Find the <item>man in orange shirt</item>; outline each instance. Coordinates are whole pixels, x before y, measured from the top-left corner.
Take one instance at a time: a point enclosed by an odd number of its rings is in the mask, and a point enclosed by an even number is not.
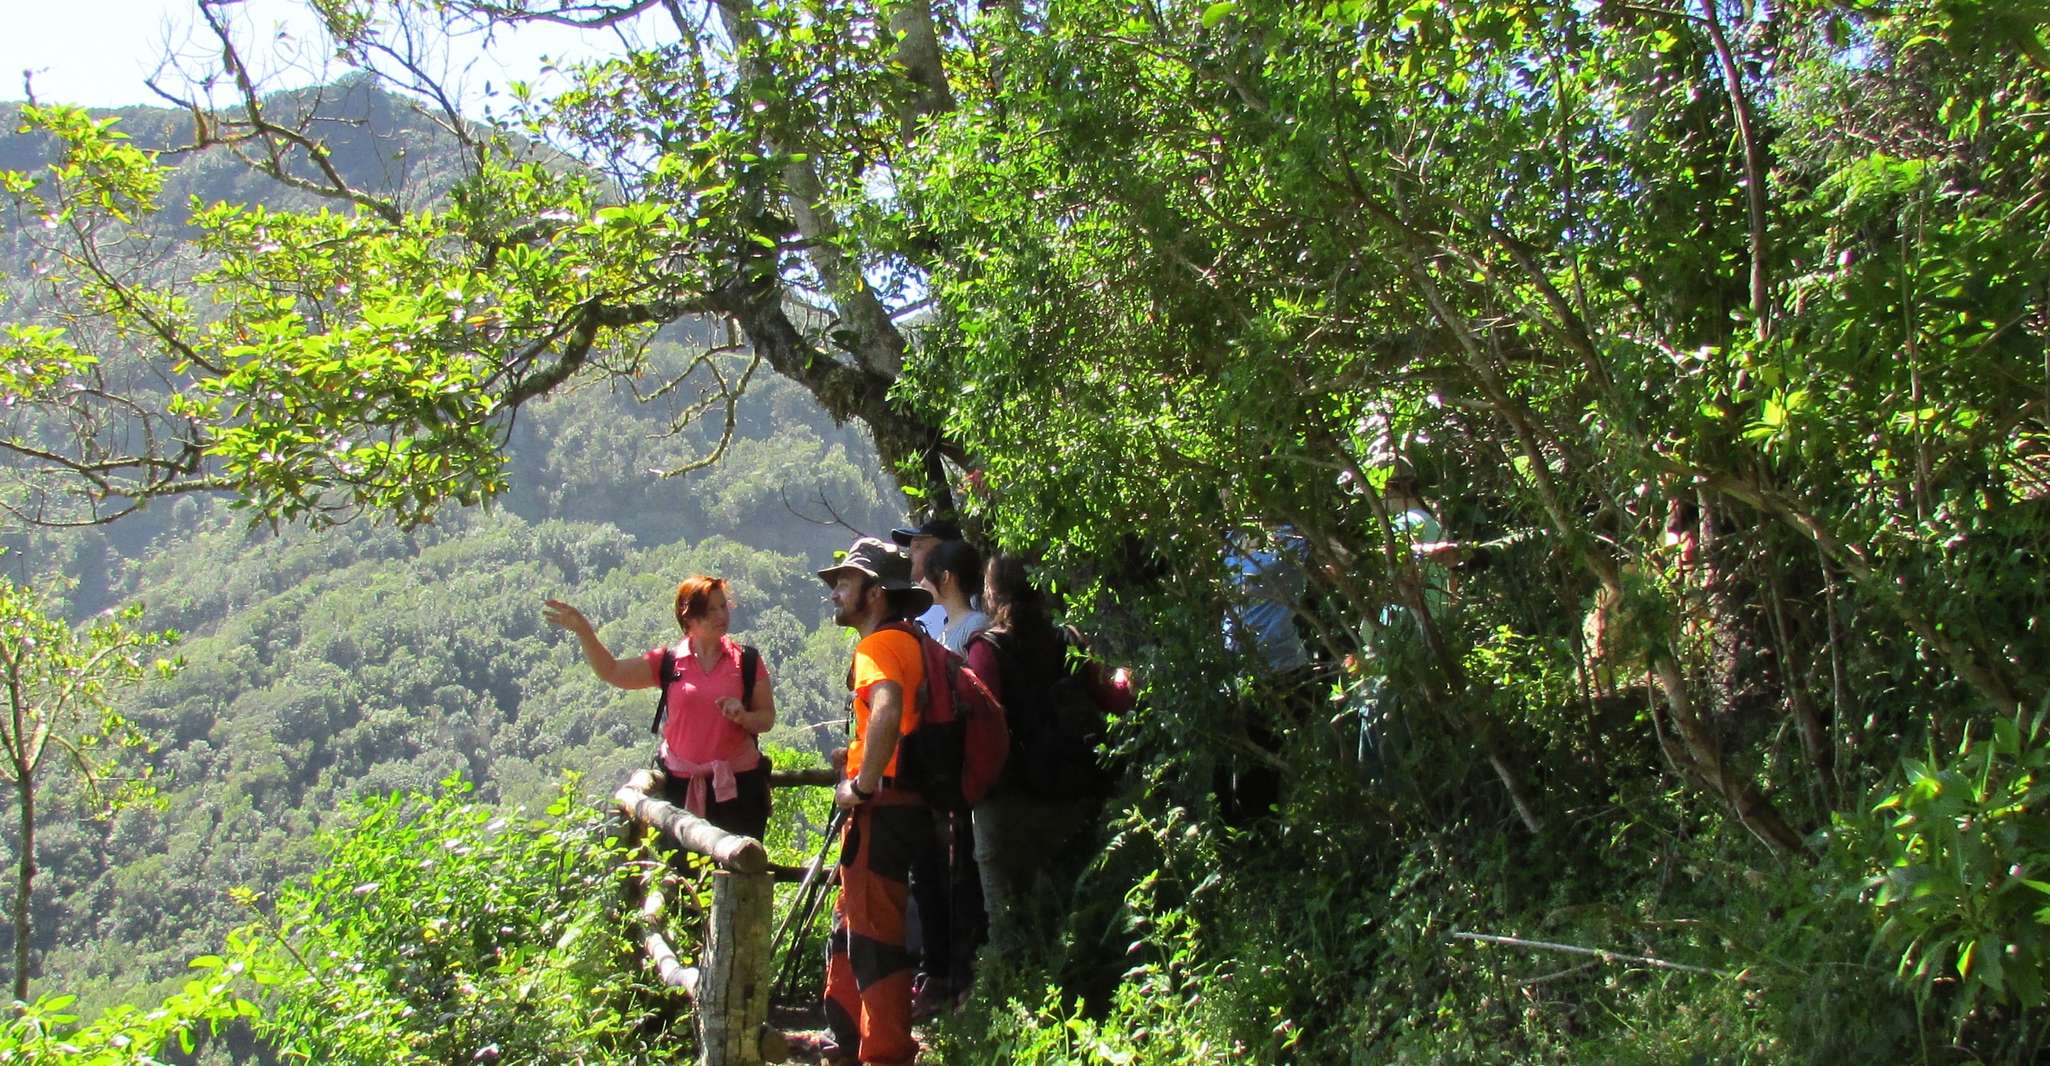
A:
[[[913,619],[931,604],[930,594],[912,582],[910,560],[879,539],[862,538],[836,564],[817,573],[830,586],[836,621],[859,632],[850,677],[853,694],[853,733],[834,803],[849,812],[841,845],[839,894],[830,938],[825,988],[826,1034],[794,1039],[794,1047],[832,1063],[910,1064],[919,1048],[911,1033],[911,992],[916,960],[905,945],[909,869],[932,840],[932,816],[920,795],[894,785],[899,737],[917,727],[920,709],[916,696],[925,675],[919,638],[885,623]]]

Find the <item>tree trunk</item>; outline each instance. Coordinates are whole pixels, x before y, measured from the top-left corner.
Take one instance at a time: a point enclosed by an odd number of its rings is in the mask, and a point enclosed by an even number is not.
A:
[[[1723,799],[1747,831],[1771,847],[1788,854],[1805,854],[1807,850],[1800,834],[1789,825],[1772,804],[1753,784],[1734,773],[1724,759],[1719,739],[1703,723],[1688,692],[1687,683],[1676,659],[1669,653],[1654,653],[1651,665],[1652,678],[1666,700],[1667,710],[1678,734],[1677,751],[1687,758],[1682,768],[1704,788]]]
[[[32,778],[17,766],[21,839],[18,866],[18,884],[13,916],[15,938],[13,999],[27,1002],[29,976],[31,931],[30,901],[33,881],[36,871],[34,858],[36,843],[35,833],[36,821],[34,788]]]
[[[695,998],[701,1047],[705,1066],[752,1066],[762,1062],[763,1030],[767,1018],[771,961],[770,921],[773,904],[773,881],[767,874],[720,869],[714,872],[714,904],[706,929],[701,976]]]

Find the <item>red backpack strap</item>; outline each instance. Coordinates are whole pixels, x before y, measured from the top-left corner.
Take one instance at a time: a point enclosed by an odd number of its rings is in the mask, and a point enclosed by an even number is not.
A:
[[[876,630],[894,630],[907,633],[917,641],[921,658],[921,681],[914,694],[920,723],[924,721],[932,705],[932,684],[934,661],[933,646],[939,646],[941,653],[939,662],[944,663],[945,650],[943,645],[939,645],[914,621],[898,620],[880,624]]]

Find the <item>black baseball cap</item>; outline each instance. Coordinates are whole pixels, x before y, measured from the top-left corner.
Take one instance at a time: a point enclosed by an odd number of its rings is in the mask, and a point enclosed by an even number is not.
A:
[[[896,528],[891,531],[891,539],[899,546],[908,547],[914,538],[925,536],[935,537],[942,540],[962,540],[962,533],[958,524],[952,520],[935,518],[929,519],[915,527]]]

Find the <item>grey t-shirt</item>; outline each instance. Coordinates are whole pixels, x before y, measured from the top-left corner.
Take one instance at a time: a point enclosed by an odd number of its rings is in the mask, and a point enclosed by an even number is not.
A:
[[[945,647],[957,654],[965,654],[968,642],[977,633],[988,627],[991,621],[989,615],[979,610],[971,609],[957,619],[950,619],[946,622],[940,640]]]

